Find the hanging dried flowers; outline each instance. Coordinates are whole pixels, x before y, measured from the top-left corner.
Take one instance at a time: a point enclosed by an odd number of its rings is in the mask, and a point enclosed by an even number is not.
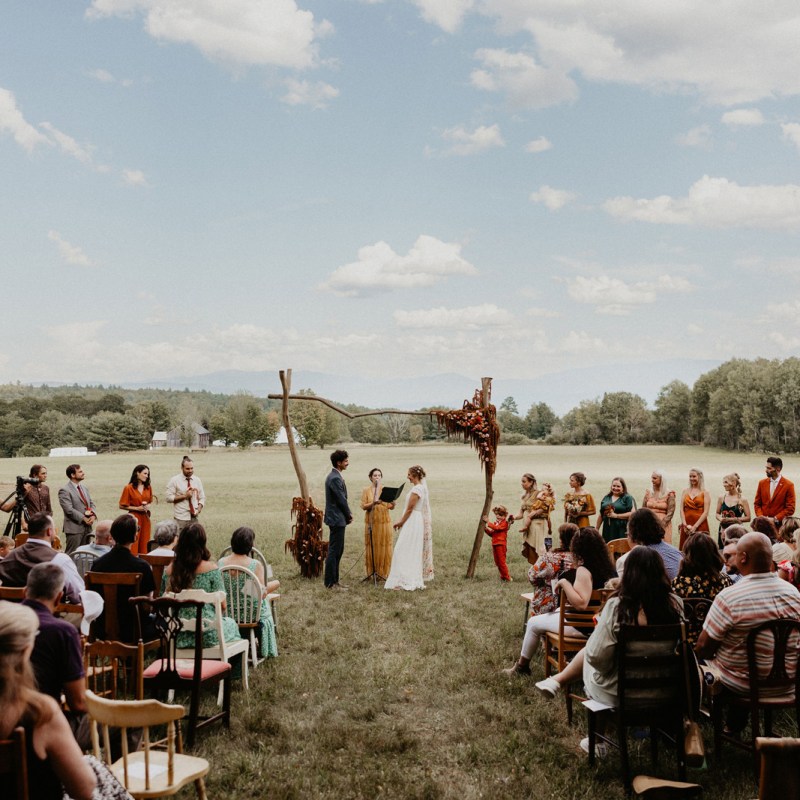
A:
[[[328,548],[328,542],[322,540],[323,512],[315,506],[311,500],[306,501],[301,497],[294,497],[292,505],[291,517],[296,517],[296,521],[292,528],[292,538],[285,542],[285,550],[290,551],[300,567],[302,576],[308,578],[317,577],[322,572]]]
[[[496,407],[491,404],[483,406],[481,390],[476,390],[472,402],[465,400],[461,410],[435,411],[438,424],[447,431],[448,436],[462,435],[465,442],[469,442],[477,452],[481,465],[493,476],[496,466],[497,452],[500,430],[496,420]]]

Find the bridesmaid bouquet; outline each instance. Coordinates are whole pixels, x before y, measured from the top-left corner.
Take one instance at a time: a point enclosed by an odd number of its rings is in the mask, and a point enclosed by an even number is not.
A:
[[[567,493],[563,499],[565,511],[570,519],[576,518],[582,515],[586,507],[586,500],[584,496]]]

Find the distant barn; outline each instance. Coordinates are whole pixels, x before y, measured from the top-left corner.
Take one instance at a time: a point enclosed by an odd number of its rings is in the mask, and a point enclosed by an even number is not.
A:
[[[193,449],[205,449],[209,447],[210,441],[210,432],[204,427],[197,423],[192,423],[191,427],[193,432],[192,437],[192,441],[187,445]],[[187,444],[182,442],[182,427],[178,426],[167,433],[166,447],[179,448]]]

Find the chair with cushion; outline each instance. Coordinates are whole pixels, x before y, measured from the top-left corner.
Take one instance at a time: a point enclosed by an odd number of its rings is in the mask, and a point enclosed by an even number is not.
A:
[[[715,760],[720,763],[723,740],[741,748],[752,751],[756,773],[759,769],[760,756],[755,743],[761,735],[760,712],[764,715],[764,730],[766,737],[773,737],[773,710],[793,708],[795,712],[795,721],[800,729],[800,670],[798,666],[798,654],[800,646],[800,621],[789,619],[778,619],[764,623],[749,632],[746,642],[750,688],[749,694],[741,695],[725,690],[712,697],[711,715],[714,727]],[[750,710],[750,739],[725,734],[723,727],[724,709],[730,705]],[[759,669],[759,653],[763,658]]]
[[[74,563],[81,578],[85,579],[86,574],[91,571],[92,566],[94,562],[98,557],[98,554],[87,552],[73,552],[70,556]]]
[[[186,691],[190,693],[190,704],[187,722],[187,743],[189,747],[194,745],[197,730],[217,721],[222,721],[226,727],[230,727],[230,694],[231,666],[227,662],[203,659],[203,631],[202,614],[204,603],[194,600],[179,600],[172,597],[153,599],[146,597],[136,597],[129,601],[137,607],[139,615],[150,614],[159,638],[159,657],[143,671],[144,686],[148,693]],[[200,692],[204,686],[222,691],[222,710],[207,716],[200,717]],[[179,657],[177,645],[178,634],[184,630],[186,623],[192,621],[194,634],[194,647],[187,657]],[[193,620],[182,619],[181,612],[192,614]]]
[[[180,729],[175,723],[185,715],[185,709],[179,705],[168,705],[155,700],[115,700],[99,697],[91,691],[86,691],[86,702],[91,721],[93,756],[104,761],[111,772],[136,800],[174,795],[187,784],[194,783],[198,800],[206,800],[204,779],[209,770],[209,763],[205,759],[183,754]],[[150,727],[167,725],[166,750],[155,750],[151,744]],[[121,730],[122,757],[112,763],[111,748],[111,731],[114,727]],[[136,752],[129,752],[127,732],[132,729],[142,729],[142,744]],[[102,730],[102,746],[98,727]]]
[[[627,728],[634,727],[650,727],[651,754],[654,766],[656,762],[659,735],[664,735],[674,744],[678,766],[679,778],[683,781],[686,777],[686,759],[684,747],[684,718],[689,709],[685,628],[684,624],[643,626],[625,625],[620,627],[618,643],[618,706],[613,708],[593,700],[584,701],[588,716],[589,750],[589,765],[594,764],[597,739],[619,748],[625,789],[629,793],[632,786],[627,741]],[[597,732],[597,719],[599,714],[612,715],[617,719],[617,741]]]
[[[139,557],[151,565],[155,586],[154,597],[159,597],[161,594],[162,581],[165,568],[174,561],[174,556],[160,555],[153,555],[149,554],[139,554]]]
[[[9,739],[0,739],[0,780],[3,786],[2,796],[12,800],[28,800],[29,796],[28,786],[25,730],[21,727],[17,727],[12,732]]]
[[[263,586],[254,573],[248,569],[236,565],[222,566],[220,570],[227,601],[227,613],[237,622],[242,636],[249,640],[251,662],[254,667],[259,663],[257,633],[261,624],[261,616],[263,592]]]

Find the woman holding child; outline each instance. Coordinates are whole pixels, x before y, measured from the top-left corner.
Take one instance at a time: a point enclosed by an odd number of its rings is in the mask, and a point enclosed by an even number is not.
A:
[[[522,554],[531,564],[535,564],[537,558],[547,550],[547,539],[551,538],[551,531],[550,514],[555,506],[555,496],[550,483],[544,483],[542,489],[538,489],[535,475],[526,472],[521,479],[521,486],[522,490],[520,510],[517,515],[509,515],[508,520],[510,525],[517,519],[522,519],[520,530],[523,536],[523,545]]]

